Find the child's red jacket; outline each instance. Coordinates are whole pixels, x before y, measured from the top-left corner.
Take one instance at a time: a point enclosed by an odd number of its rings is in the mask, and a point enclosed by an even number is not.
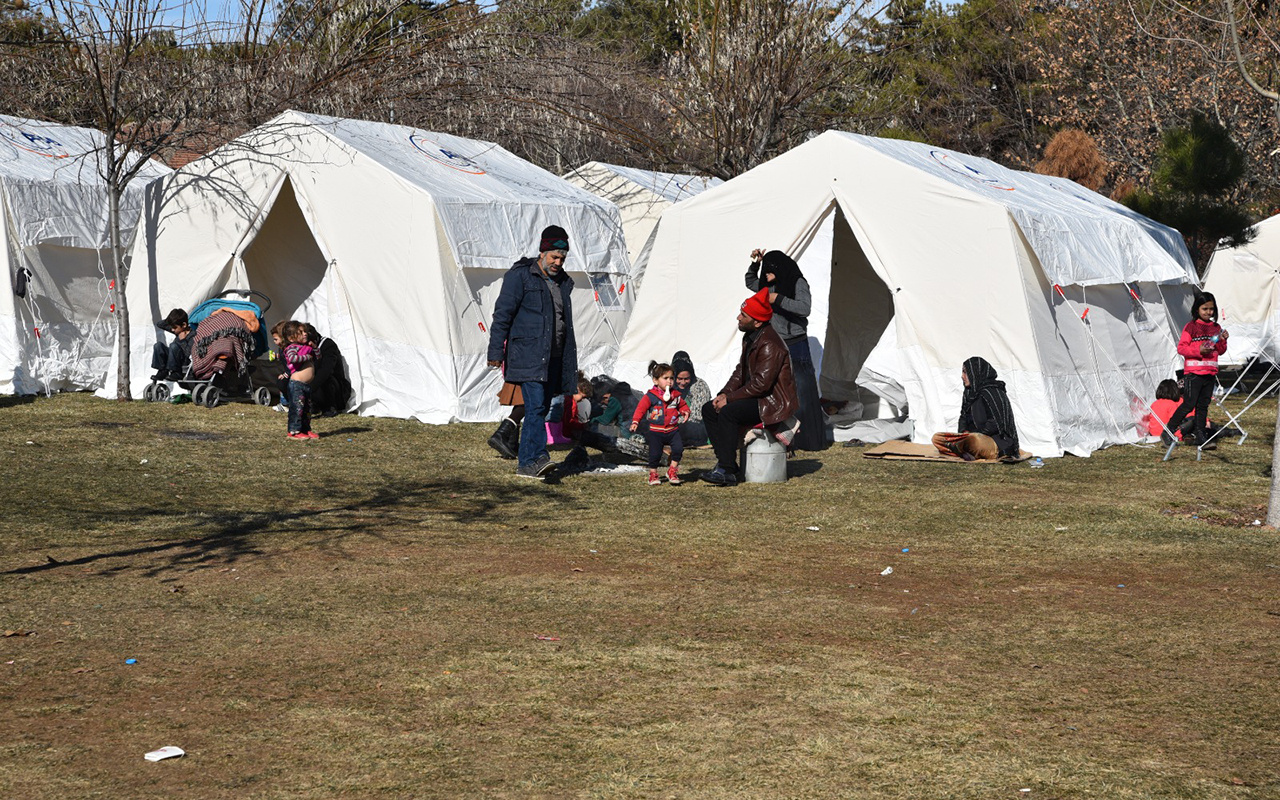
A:
[[[638,422],[647,416],[649,423],[649,430],[658,433],[664,433],[676,430],[681,416],[689,417],[689,408],[681,392],[673,387],[670,391],[670,399],[664,401],[662,391],[655,385],[642,398],[633,415],[633,422]]]

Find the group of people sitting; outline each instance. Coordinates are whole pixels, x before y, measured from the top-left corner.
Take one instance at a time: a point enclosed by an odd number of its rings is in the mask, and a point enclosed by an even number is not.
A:
[[[269,360],[279,363],[280,368],[270,377],[283,402],[275,408],[289,411],[289,437],[303,439],[316,438],[310,431],[310,416],[333,416],[348,410],[353,388],[346,374],[341,352],[333,339],[322,336],[311,323],[288,320],[278,323],[269,330],[274,348],[269,354]],[[196,341],[188,313],[182,309],[174,309],[156,325],[174,337],[170,343],[159,342],[154,345],[152,355],[153,381],[182,381],[194,377],[193,348]]]

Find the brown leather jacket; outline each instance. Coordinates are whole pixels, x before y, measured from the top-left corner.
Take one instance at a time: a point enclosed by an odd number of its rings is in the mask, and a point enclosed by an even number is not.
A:
[[[765,325],[753,339],[750,334],[744,335],[741,360],[721,392],[730,401],[759,397],[759,410],[762,421],[766,426],[784,422],[800,408],[788,349],[772,325]]]

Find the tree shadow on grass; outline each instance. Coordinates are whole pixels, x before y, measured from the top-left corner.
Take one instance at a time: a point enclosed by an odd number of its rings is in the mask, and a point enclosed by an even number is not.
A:
[[[524,504],[531,499],[555,503],[562,499],[542,485],[469,483],[461,478],[427,483],[385,482],[371,496],[315,507],[252,511],[230,510],[179,514],[157,509],[137,509],[106,516],[124,527],[159,522],[172,526],[173,538],[94,553],[63,561],[50,560],[41,564],[2,571],[0,575],[30,575],[68,568],[100,567],[102,575],[138,570],[144,576],[177,578],[176,573],[203,567],[227,565],[251,558],[267,558],[304,550],[326,552],[337,557],[348,558],[343,546],[358,537],[390,543],[401,543],[394,534],[432,523],[463,525],[497,523],[528,511]],[[100,520],[104,517],[100,511],[87,512]]]

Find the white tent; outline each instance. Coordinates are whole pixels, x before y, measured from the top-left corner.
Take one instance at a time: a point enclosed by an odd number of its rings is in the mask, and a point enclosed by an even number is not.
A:
[[[1107,444],[1137,440],[1137,422],[1160,379],[1172,375],[1176,358],[1174,344],[1195,275],[1180,235],[1069,181],[1008,170],[995,163],[918,143],[828,132],[724,184],[666,211],[649,250],[644,288],[622,345],[618,374],[638,381],[648,360],[685,348],[715,391],[736,363],[741,347],[734,320],[747,291],[742,281],[753,247],[781,248],[799,261],[816,299],[810,320],[811,348],[821,356],[821,393],[832,400],[854,398],[856,378],[878,342],[893,349],[897,359],[879,359],[877,373],[895,372],[920,442],[936,430],[953,430],[957,422],[963,360],[976,354],[989,359],[1009,387],[1023,448],[1048,457],[1068,452],[1083,455]]]
[[[1221,248],[1214,253],[1208,265],[1203,288],[1214,295],[1219,308],[1219,322],[1230,332],[1229,349],[1219,360],[1223,365],[1243,365],[1259,356],[1274,364],[1280,364],[1280,214],[1254,225],[1256,237],[1248,244],[1234,248]]]
[[[563,176],[566,180],[615,204],[620,212],[629,258],[634,263],[648,240],[661,214],[670,206],[725,182],[718,178],[651,171],[599,162],[589,162]]]
[[[109,293],[112,271],[107,187],[101,176],[106,137],[98,131],[0,115],[0,253],[6,266],[8,290],[0,293],[0,394],[95,389],[103,385],[116,335]],[[171,171],[159,163],[147,162],[121,198],[120,216],[126,254],[142,209],[145,184]]]
[[[249,287],[273,299],[266,323],[293,318],[309,321],[341,347],[355,391],[354,406],[362,414],[411,418],[433,423],[496,420],[500,374],[486,366],[488,327],[503,274],[519,256],[536,255],[539,233],[549,223],[564,226],[572,243],[565,269],[574,280],[573,307],[580,365],[589,372],[610,368],[634,300],[618,215],[615,207],[492,144],[400,126],[288,112],[174,173],[164,185],[153,228],[136,244],[135,271],[126,289],[133,309],[131,381],[135,397],[147,383],[150,348],[158,336],[153,322],[173,307],[187,308],[225,289]]]

